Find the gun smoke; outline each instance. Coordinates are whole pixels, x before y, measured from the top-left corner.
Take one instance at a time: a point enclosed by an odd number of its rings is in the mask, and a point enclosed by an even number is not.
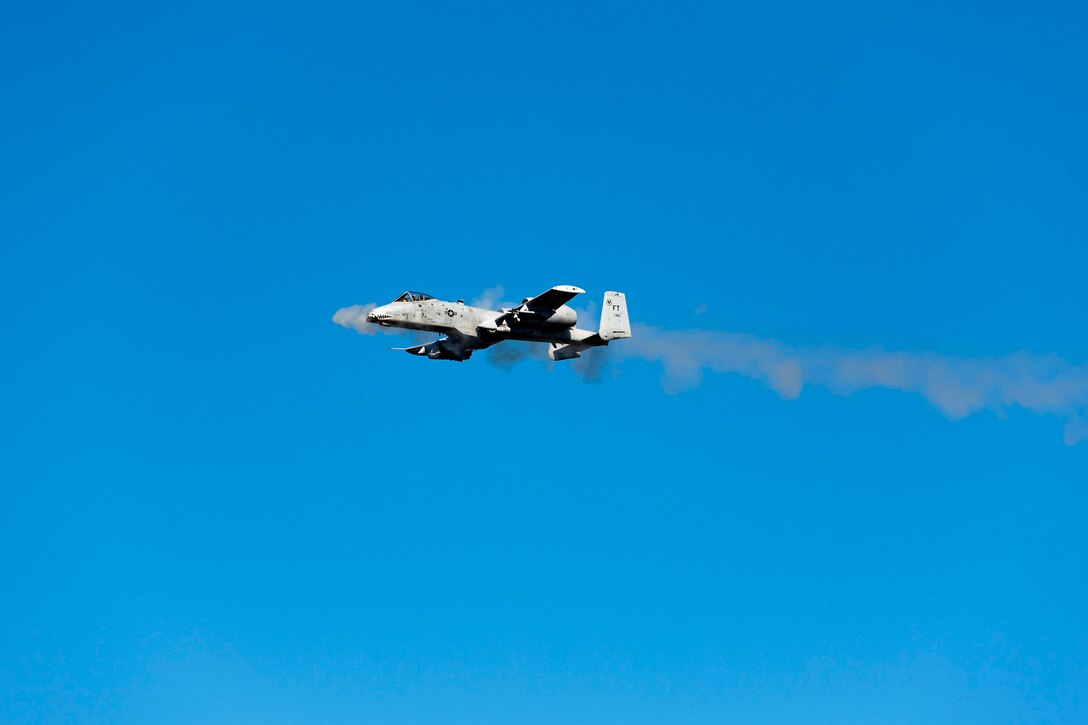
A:
[[[736,333],[696,330],[671,330],[635,325],[632,338],[616,346],[615,356],[661,363],[664,372],[660,383],[667,393],[678,393],[698,386],[705,371],[740,374],[763,382],[785,399],[797,399],[806,385],[823,387],[840,396],[868,389],[889,389],[920,395],[952,421],[984,410],[1003,416],[1008,409],[1018,407],[1039,414],[1065,419],[1064,442],[1070,446],[1088,438],[1088,367],[1075,365],[1055,355],[1040,355],[1022,351],[1006,355],[969,358],[923,352],[895,352],[876,347],[849,350],[830,346],[796,347],[774,340]]]
[[[586,382],[599,382],[610,367],[614,376],[623,360],[640,360],[662,365],[661,385],[666,393],[675,394],[698,387],[705,372],[732,373],[761,381],[785,399],[797,399],[805,386],[821,387],[842,396],[869,389],[890,389],[920,396],[953,421],[985,410],[1002,416],[1013,407],[1065,420],[1063,440],[1069,446],[1088,439],[1088,366],[1073,364],[1058,356],[1022,351],[999,356],[963,357],[927,352],[895,352],[875,346],[857,350],[827,346],[795,346],[742,333],[693,329],[671,330],[635,324],[632,337],[607,348],[590,349],[569,365]],[[489,349],[485,357],[493,366],[508,369],[525,359],[541,360],[552,368],[545,346],[508,341]],[[376,304],[342,307],[333,317],[334,322],[365,335],[406,333],[366,322],[366,315]],[[472,303],[493,309],[504,291],[498,287],[487,290]],[[595,306],[579,311],[579,320],[594,319]]]
[[[414,331],[391,327],[387,327],[367,322],[367,314],[378,306],[375,302],[362,305],[354,305],[337,310],[332,319],[333,322],[346,328],[355,330],[358,334],[369,336],[380,335],[406,336],[413,340],[413,344],[420,344],[434,339],[433,333]]]

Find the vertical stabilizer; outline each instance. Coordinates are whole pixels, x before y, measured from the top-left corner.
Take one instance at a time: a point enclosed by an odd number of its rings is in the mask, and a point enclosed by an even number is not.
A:
[[[631,330],[625,296],[622,292],[607,291],[604,296],[599,332],[599,336],[606,341],[631,337]]]

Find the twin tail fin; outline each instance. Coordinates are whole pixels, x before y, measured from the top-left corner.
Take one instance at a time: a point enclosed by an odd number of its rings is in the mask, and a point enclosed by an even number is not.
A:
[[[607,291],[604,295],[599,331],[599,337],[606,342],[611,340],[631,337],[631,329],[625,296],[622,292]]]

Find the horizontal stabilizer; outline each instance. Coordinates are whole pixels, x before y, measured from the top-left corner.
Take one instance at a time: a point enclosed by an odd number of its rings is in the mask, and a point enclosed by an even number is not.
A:
[[[555,361],[559,361],[577,358],[581,357],[581,352],[592,346],[578,343],[553,343],[549,345],[548,357]]]

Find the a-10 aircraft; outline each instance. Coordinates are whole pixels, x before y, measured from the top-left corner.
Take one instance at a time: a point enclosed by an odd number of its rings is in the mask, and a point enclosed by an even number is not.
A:
[[[576,328],[577,313],[565,303],[585,291],[575,286],[563,285],[554,287],[535,297],[524,299],[518,306],[497,311],[465,305],[462,300],[448,302],[417,292],[407,291],[390,303],[373,309],[367,316],[366,321],[384,326],[435,332],[446,336],[432,343],[396,349],[437,360],[466,361],[475,350],[484,349],[506,340],[549,343],[548,355],[553,360],[565,360],[580,357],[581,352],[592,347],[607,345],[611,340],[630,337],[631,331],[624,293],[605,291],[599,328],[597,332]]]

